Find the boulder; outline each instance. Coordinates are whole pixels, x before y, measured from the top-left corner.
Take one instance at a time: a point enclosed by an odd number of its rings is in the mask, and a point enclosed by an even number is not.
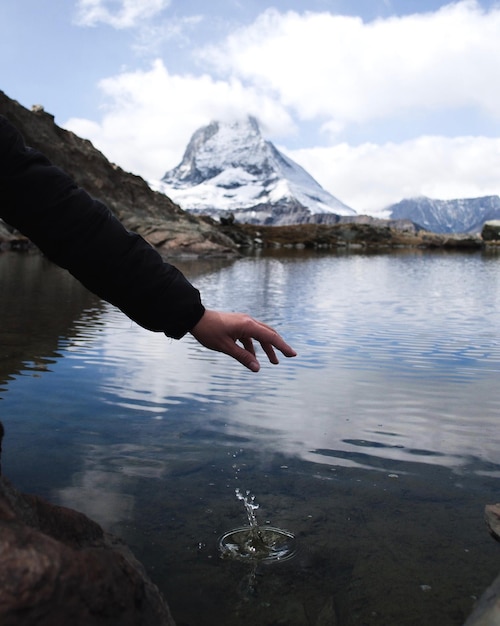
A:
[[[481,236],[484,241],[500,241],[500,220],[492,220],[484,223],[481,233]]]
[[[478,601],[473,611],[463,626],[500,626],[500,574],[482,595]],[[485,520],[491,534],[496,540],[500,540],[500,504],[485,505]]]
[[[19,493],[5,477],[0,476],[0,622],[4,626],[108,626],[175,626],[168,608],[158,589],[148,577],[143,567],[120,540],[104,532],[98,524],[79,512],[51,504],[38,497]]]
[[[479,600],[474,610],[463,626],[500,626],[500,576],[498,576],[491,585],[484,593]]]
[[[485,507],[485,520],[491,534],[494,538],[500,541],[500,503],[495,504],[487,505]]]

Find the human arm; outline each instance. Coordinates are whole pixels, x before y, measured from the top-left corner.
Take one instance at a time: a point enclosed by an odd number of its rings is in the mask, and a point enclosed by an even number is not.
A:
[[[199,293],[175,267],[163,261],[157,251],[137,234],[127,231],[105,205],[92,197],[76,185],[74,181],[39,152],[26,146],[19,132],[4,117],[0,116],[0,217],[20,231],[38,246],[47,257],[68,270],[90,290],[119,308],[140,325],[151,330],[160,331],[174,338],[180,338],[199,321],[204,312]]]
[[[253,371],[260,369],[253,346],[253,339],[259,342],[272,363],[278,363],[274,347],[287,356],[293,356],[294,352],[273,329],[243,314],[206,312],[198,292],[176,267],[164,262],[156,250],[137,234],[127,231],[103,204],[90,196],[60,169],[56,167],[41,153],[26,146],[20,134],[4,117],[0,116],[0,217],[23,233],[37,245],[47,257],[68,270],[90,290],[119,308],[132,319],[145,328],[163,332],[170,337],[179,338],[189,331],[204,346],[230,355]]]
[[[259,360],[257,360],[253,340],[259,342],[270,362],[274,364],[279,363],[275,350],[279,350],[285,357],[294,357],[296,353],[273,328],[245,314],[239,313],[227,313],[210,310],[206,310],[203,316],[190,332],[196,340],[207,348],[224,353],[234,358],[243,365],[252,371],[258,372],[260,368]]]

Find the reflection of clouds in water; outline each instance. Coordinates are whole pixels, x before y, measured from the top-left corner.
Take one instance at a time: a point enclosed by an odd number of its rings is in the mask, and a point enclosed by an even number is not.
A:
[[[166,472],[166,462],[162,460],[147,458],[151,450],[139,445],[129,444],[112,444],[108,445],[85,445],[82,455],[83,468],[72,476],[72,484],[57,491],[58,500],[63,505],[83,512],[107,528],[120,521],[132,518],[134,499],[127,491],[127,479],[136,477],[147,478],[161,478]]]
[[[261,400],[266,409],[240,406],[228,419],[243,432],[247,418],[277,431],[276,439],[268,433],[267,444],[308,456],[308,451],[328,445],[333,449],[353,450],[352,446],[344,443],[354,434],[387,443],[387,449],[377,449],[377,454],[395,458],[408,458],[416,449],[444,454],[437,462],[456,464],[471,455],[496,462],[499,442],[496,421],[499,407],[491,394],[500,363],[497,337],[488,320],[499,304],[499,291],[478,283],[476,271],[467,272],[470,261],[467,257],[445,259],[384,256],[371,257],[361,256],[314,258],[302,264],[302,272],[293,274],[294,307],[291,326],[299,328],[298,342],[292,341],[299,353],[292,380],[279,379],[279,394]],[[491,264],[480,268],[489,286],[499,283],[497,268]],[[308,264],[314,264],[314,272],[308,271]],[[394,447],[395,437],[400,447]]]
[[[130,495],[121,493],[121,483],[119,475],[103,471],[89,469],[72,475],[73,485],[57,490],[57,498],[61,505],[83,512],[107,529],[114,523],[131,518],[134,507],[134,498]]]
[[[208,308],[214,308],[222,310],[248,312],[274,327],[288,336],[290,333],[282,327],[293,317],[292,312],[297,303],[297,298],[300,294],[297,290],[297,282],[299,278],[296,273],[290,272],[287,260],[268,258],[257,260],[253,258],[240,260],[216,274],[205,276],[197,282],[197,286],[203,295],[204,302]]]
[[[130,323],[126,317],[114,308],[108,306],[101,319],[104,324],[100,331],[92,348],[85,348],[77,355],[72,355],[79,363],[78,367],[99,367],[98,389],[108,400],[126,408],[156,412],[168,411],[168,405],[178,403],[182,397],[203,396],[206,390],[201,372],[208,365],[202,361],[188,358],[185,340],[178,341],[167,338],[161,333],[152,333]]]
[[[279,369],[268,363],[259,345],[257,350],[262,366],[261,373],[257,375],[244,369],[240,364],[224,355],[210,351],[201,346],[189,335],[179,341],[168,339],[162,334],[149,332],[136,326],[130,327],[128,320],[117,311],[109,307],[102,319],[107,323],[99,334],[98,354],[80,354],[80,360],[90,366],[98,366],[100,370],[98,384],[100,392],[104,393],[108,400],[122,407],[153,412],[161,414],[169,410],[170,406],[190,399],[202,404],[234,402],[241,396],[261,396],[269,390],[273,393],[285,367],[285,357]]]
[[[312,451],[320,449],[360,453],[356,441],[363,440],[373,443],[371,453],[381,458],[429,462],[449,466],[459,466],[468,463],[470,456],[497,464],[500,441],[498,426],[499,402],[487,400],[495,381],[493,377],[470,385],[457,385],[445,390],[437,381],[422,380],[422,386],[411,380],[402,380],[392,385],[376,372],[369,372],[361,383],[349,370],[336,370],[336,379],[329,381],[316,371],[304,370],[297,377],[300,381],[300,387],[294,381],[280,381],[279,393],[256,402],[246,399],[240,400],[234,410],[225,415],[226,424],[225,432],[236,437],[250,434],[260,447],[309,460],[333,462],[343,465],[358,465],[360,461],[332,457],[320,458]]]
[[[461,465],[470,455],[496,463],[500,441],[496,425],[499,406],[493,391],[500,366],[500,330],[496,326],[497,290],[486,288],[499,281],[495,264],[482,263],[473,257],[361,256],[306,256],[303,262],[269,259],[240,261],[198,282],[210,306],[223,309],[248,310],[278,328],[299,352],[297,359],[285,360],[278,368],[265,364],[258,375],[248,372],[229,358],[203,349],[189,336],[178,342],[138,328],[111,307],[106,308],[94,347],[79,356],[80,361],[99,368],[99,389],[107,402],[124,411],[144,411],[168,419],[174,408],[184,421],[198,421],[217,438],[223,434],[226,441],[241,439],[266,451],[276,451],[317,460],[314,450],[359,452],[358,441],[374,442],[373,452],[380,458],[427,460],[440,464]],[[334,457],[337,463],[360,463]],[[181,414],[188,402],[190,410]]]

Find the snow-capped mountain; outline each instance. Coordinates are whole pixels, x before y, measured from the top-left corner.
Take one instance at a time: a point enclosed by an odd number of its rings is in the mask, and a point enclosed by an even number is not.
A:
[[[245,120],[230,123],[214,122],[199,129],[193,134],[180,164],[166,173],[159,184],[159,190],[165,193],[184,209],[194,213],[216,216],[232,213],[237,221],[261,224],[290,224],[305,221],[316,214],[356,215],[355,211],[330,194],[300,166],[283,154],[270,142],[263,139],[256,118],[249,117]]]
[[[479,198],[470,199],[438,200],[425,197],[404,200],[387,208],[391,219],[409,219],[429,231],[439,233],[475,233],[480,232],[485,221],[500,219],[500,196],[487,196]]]

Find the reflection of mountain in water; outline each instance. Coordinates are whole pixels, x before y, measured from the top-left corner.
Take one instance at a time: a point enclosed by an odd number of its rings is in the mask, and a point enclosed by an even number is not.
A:
[[[42,371],[50,368],[51,360],[57,356],[57,350],[62,338],[73,337],[79,335],[75,323],[85,310],[89,316],[97,313],[101,306],[98,298],[89,292],[67,273],[37,254],[4,253],[0,255],[0,344],[0,389],[4,389],[6,381],[21,371]],[[58,302],[64,302],[64,306],[58,306]]]

